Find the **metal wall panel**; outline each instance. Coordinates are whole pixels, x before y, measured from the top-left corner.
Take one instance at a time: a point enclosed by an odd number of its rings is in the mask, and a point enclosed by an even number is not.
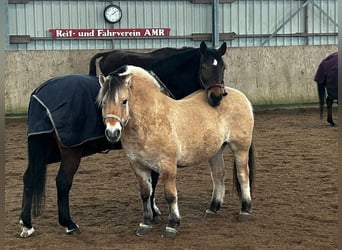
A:
[[[123,14],[121,22],[113,25],[105,22],[103,18],[103,10],[111,1],[93,1],[77,0],[72,1],[42,0],[32,0],[25,4],[8,4],[8,35],[29,35],[32,39],[28,44],[6,44],[6,50],[72,50],[95,49],[151,49],[165,47],[199,46],[200,42],[186,37],[174,38],[174,36],[188,36],[194,33],[212,33],[212,9],[211,4],[194,4],[188,1],[112,1],[121,7]],[[218,28],[221,33],[236,32],[235,39],[227,41],[229,47],[264,46],[312,45],[329,44],[338,44],[338,37],[333,33],[337,33],[337,0],[311,0],[307,1],[289,0],[238,0],[231,3],[220,3]],[[95,40],[42,40],[51,37],[49,28],[69,28],[76,29],[99,28],[158,28],[156,27],[171,28],[170,38],[147,39],[136,38],[126,39],[104,40],[99,39]],[[306,35],[302,33],[319,33],[319,35]],[[298,33],[302,35],[291,35]],[[306,2],[306,7],[302,7]]]

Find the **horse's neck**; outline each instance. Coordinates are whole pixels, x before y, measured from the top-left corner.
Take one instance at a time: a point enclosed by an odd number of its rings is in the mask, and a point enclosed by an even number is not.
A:
[[[162,101],[163,105],[169,101],[165,100],[169,97],[162,93],[158,87],[152,85],[139,83],[141,84],[135,84],[132,89],[131,94],[132,92],[132,99],[131,103],[134,110],[132,113],[134,113],[134,115],[138,115],[148,113],[145,111],[149,110],[151,110],[147,112],[156,112],[158,107]]]

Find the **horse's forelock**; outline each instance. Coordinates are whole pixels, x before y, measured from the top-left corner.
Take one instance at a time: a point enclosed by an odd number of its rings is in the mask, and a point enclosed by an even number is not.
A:
[[[117,98],[119,91],[123,88],[125,84],[124,77],[121,76],[117,73],[110,73],[107,78],[105,83],[101,89],[99,93],[98,103],[104,102],[113,101],[115,102]]]

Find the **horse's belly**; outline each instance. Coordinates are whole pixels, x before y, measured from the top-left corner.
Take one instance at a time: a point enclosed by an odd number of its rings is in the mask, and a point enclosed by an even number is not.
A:
[[[219,143],[209,144],[204,141],[203,140],[202,144],[198,144],[194,147],[182,148],[183,149],[179,152],[179,156],[177,160],[177,165],[182,166],[190,166],[195,165],[207,160],[215,155],[221,147],[223,143]]]

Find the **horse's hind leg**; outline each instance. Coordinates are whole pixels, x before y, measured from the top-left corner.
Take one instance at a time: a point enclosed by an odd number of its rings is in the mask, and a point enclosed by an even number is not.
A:
[[[60,146],[61,152],[61,156],[62,158],[60,168],[57,175],[56,180],[57,191],[58,209],[59,221],[60,225],[66,228],[66,233],[70,234],[75,232],[79,232],[79,226],[73,222],[70,215],[69,202],[69,193],[72,186],[73,178],[77,170],[80,163],[82,151],[82,147],[74,148],[70,149],[62,148]]]
[[[20,223],[22,227],[22,232],[20,233],[20,237],[26,238],[30,236],[34,233],[35,229],[32,227],[31,216],[31,208],[33,192],[32,189],[32,178],[30,177],[30,173],[29,166],[28,168],[25,172],[23,177],[24,187],[22,205],[22,211],[20,217]]]
[[[213,188],[212,196],[209,208],[210,209],[206,210],[206,215],[215,214],[221,208],[225,194],[225,187],[224,183],[225,175],[224,165],[223,152],[225,145],[223,145],[217,153],[210,159],[209,158],[209,163],[211,170],[211,176],[212,180]]]
[[[44,203],[46,167],[46,158],[48,157],[51,144],[51,141],[48,140],[49,136],[47,135],[39,135],[35,136],[30,136],[28,139],[28,166],[23,176],[23,182],[24,186],[23,190],[22,207],[22,211],[20,217],[20,223],[22,227],[22,231],[19,236],[25,238],[32,235],[36,230],[32,227],[31,216],[31,212],[33,209],[33,215],[36,216],[40,215],[44,207]]]
[[[331,126],[335,126],[335,124],[332,117],[332,113],[333,99],[332,99],[328,96],[326,100],[327,108],[327,112],[328,114],[327,118],[327,122],[330,123]]]
[[[239,215],[239,220],[244,221],[249,219],[251,212],[252,205],[251,204],[251,198],[250,171],[249,167],[253,167],[254,166],[249,166],[248,162],[252,163],[252,161],[249,161],[249,156],[248,151],[244,150],[234,151],[234,169],[235,177],[233,177],[237,179],[236,185],[237,185],[236,189],[241,199],[241,209]],[[252,150],[252,146],[251,148],[250,150]]]
[[[159,173],[155,172],[156,171],[151,171],[151,178],[152,192],[150,201],[151,203],[151,207],[153,214],[153,218],[152,222],[155,223],[159,223],[161,220],[161,216],[160,218],[161,213],[158,208],[155,201],[155,191],[159,176]]]

